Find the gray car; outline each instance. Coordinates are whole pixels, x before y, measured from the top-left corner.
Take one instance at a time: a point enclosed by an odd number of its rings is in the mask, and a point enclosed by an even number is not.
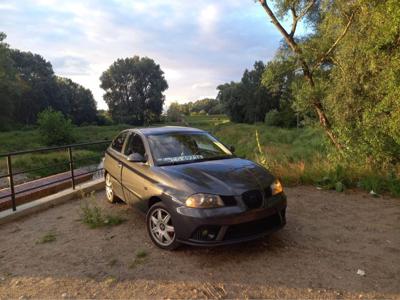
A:
[[[173,250],[182,243],[202,246],[231,244],[255,239],[282,228],[286,224],[285,214],[287,202],[281,183],[262,166],[249,160],[236,157],[233,151],[207,132],[194,128],[168,126],[164,127],[129,129],[121,132],[107,149],[104,162],[107,199],[111,202],[121,199],[127,203],[143,208],[147,211],[146,223],[149,236],[158,247]]]

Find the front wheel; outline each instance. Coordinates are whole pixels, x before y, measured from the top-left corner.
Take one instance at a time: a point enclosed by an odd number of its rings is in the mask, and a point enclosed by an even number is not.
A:
[[[175,229],[173,225],[172,218],[165,205],[161,202],[156,202],[150,209],[147,214],[146,219],[147,229],[150,237],[155,244],[160,248],[168,250],[173,250],[179,247],[180,243],[176,241]]]

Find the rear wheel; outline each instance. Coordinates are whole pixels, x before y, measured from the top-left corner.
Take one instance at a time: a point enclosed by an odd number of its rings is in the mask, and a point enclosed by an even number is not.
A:
[[[164,204],[161,202],[156,202],[150,209],[147,214],[146,220],[148,233],[153,242],[159,247],[163,249],[169,250],[173,250],[179,247],[180,243],[176,241],[175,227],[174,229],[171,215]]]
[[[106,175],[105,182],[105,186],[106,196],[107,200],[111,203],[115,203],[118,199],[115,195],[113,189],[111,176],[108,172]]]

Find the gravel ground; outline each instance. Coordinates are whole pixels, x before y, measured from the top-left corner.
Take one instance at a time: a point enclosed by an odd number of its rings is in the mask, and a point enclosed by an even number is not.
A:
[[[283,230],[261,240],[232,246],[212,248],[198,248],[185,246],[174,252],[163,251],[153,246],[145,230],[144,215],[133,208],[123,204],[112,205],[107,203],[103,192],[96,194],[96,201],[106,210],[124,217],[128,220],[119,226],[90,229],[80,221],[80,201],[73,201],[11,223],[0,226],[0,299],[17,298],[228,298],[400,298],[400,200],[386,197],[374,198],[365,193],[357,192],[340,193],[317,190],[313,187],[286,188],[288,198],[287,225]],[[52,242],[40,243],[46,235]],[[365,272],[365,276],[357,275],[359,268]]]

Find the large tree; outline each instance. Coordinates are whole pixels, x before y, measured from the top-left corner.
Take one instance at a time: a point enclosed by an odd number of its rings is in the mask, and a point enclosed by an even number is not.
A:
[[[380,166],[400,162],[400,8],[398,0],[359,0],[360,9],[356,16],[353,26],[338,48],[330,65],[331,72],[326,80],[326,104],[329,110],[341,141],[350,157],[356,157],[365,164],[364,157],[369,164],[374,163]],[[322,34],[328,34],[329,27],[319,29]]]
[[[58,90],[58,100],[66,105],[62,108],[62,112],[69,117],[70,117],[73,123],[79,125],[83,123],[91,123],[96,121],[97,117],[96,103],[94,99],[91,91],[78,84],[67,78],[57,77],[56,78]]]
[[[273,97],[269,91],[262,83],[263,74],[266,67],[262,61],[255,61],[253,69],[244,71],[241,81],[237,83],[234,82],[228,83],[218,86],[219,92],[217,98],[222,104],[225,110],[233,122],[248,123],[260,122],[264,121],[265,115],[270,110],[279,108],[279,99]]]
[[[9,46],[4,41],[6,37],[5,33],[0,32],[0,108],[0,129],[8,127],[8,123],[12,120],[12,116],[15,98],[17,97],[20,92],[21,88],[21,83],[17,75],[13,60],[11,58]]]
[[[324,63],[331,61],[335,50],[347,33],[354,20],[355,15],[357,10],[355,5],[355,1],[339,0],[335,1],[327,0],[258,0],[274,25],[281,34],[288,46],[292,51],[303,74],[309,85],[308,103],[315,111],[319,119],[321,125],[332,142],[338,149],[342,148],[336,133],[333,129],[320,93],[320,89],[314,75],[324,69]],[[322,26],[330,27],[329,34],[318,39],[319,43],[310,46],[310,43],[302,43],[302,39],[296,38],[295,36],[298,24],[303,21],[307,21],[316,28]],[[291,17],[292,22],[290,30],[285,29],[281,21],[288,16]],[[276,13],[271,9],[271,2],[276,9]],[[326,18],[327,14],[336,16],[334,18]],[[334,24],[330,22],[334,20]]]
[[[169,87],[164,77],[164,74],[159,65],[155,63],[151,58],[135,56],[131,58],[119,59],[112,64],[100,77],[101,83],[101,88],[105,89],[104,99],[108,106],[113,119],[118,122],[141,125],[148,122],[160,118],[165,97],[162,93]]]
[[[26,124],[32,124],[36,122],[37,114],[41,111],[48,107],[52,107],[56,110],[61,110],[63,107],[63,103],[57,103],[57,87],[54,74],[51,63],[45,60],[42,56],[28,52],[24,52],[14,49],[12,49],[10,53],[12,59],[18,76],[22,82],[23,87],[19,97],[18,97],[14,103],[14,120],[19,123]]]

